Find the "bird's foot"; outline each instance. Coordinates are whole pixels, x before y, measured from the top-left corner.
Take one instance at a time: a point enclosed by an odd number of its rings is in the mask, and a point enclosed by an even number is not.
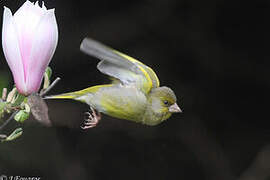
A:
[[[84,113],[87,115],[87,116],[82,126],[80,127],[83,129],[87,129],[95,127],[97,125],[101,118],[101,116],[100,112],[97,111],[97,114],[96,112],[91,106],[90,109],[92,111]]]

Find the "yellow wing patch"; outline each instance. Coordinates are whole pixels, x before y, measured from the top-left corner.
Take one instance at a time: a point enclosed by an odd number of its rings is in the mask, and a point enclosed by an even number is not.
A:
[[[148,93],[152,88],[154,88],[159,87],[160,83],[158,78],[154,71],[152,69],[141,62],[132,57],[129,56],[116,50],[113,50],[113,52],[114,52],[121,56],[127,60],[132,62],[133,63],[139,68],[143,75],[146,80],[143,84],[143,88],[142,86],[143,91]]]

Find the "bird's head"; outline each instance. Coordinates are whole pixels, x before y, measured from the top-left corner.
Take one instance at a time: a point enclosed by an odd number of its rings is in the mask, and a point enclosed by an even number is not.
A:
[[[150,97],[151,108],[155,115],[156,116],[159,118],[160,122],[161,122],[167,119],[171,116],[172,113],[177,113],[182,112],[176,102],[176,97],[175,93],[169,88],[164,86],[163,87],[159,87],[151,90]]]

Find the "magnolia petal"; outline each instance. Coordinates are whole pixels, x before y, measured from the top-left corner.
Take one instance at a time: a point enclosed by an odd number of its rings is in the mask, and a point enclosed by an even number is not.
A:
[[[22,12],[27,11],[31,8],[32,4],[31,2],[27,0],[15,13],[14,16],[18,16],[16,15]]]
[[[25,69],[27,69],[28,62],[30,58],[30,55],[34,39],[33,33],[34,34],[39,23],[41,19],[45,14],[46,11],[42,10],[38,5],[36,2],[36,6],[27,0],[19,9],[14,15],[14,21],[16,25],[18,36],[19,44],[21,55],[22,60],[24,67],[24,72],[25,78],[26,80],[27,75],[27,71],[26,73]]]
[[[4,8],[3,20],[2,35],[2,45],[4,53],[5,56],[8,64],[12,72],[16,86],[19,92],[23,94],[26,92],[26,85],[25,83],[23,65],[21,57],[16,28],[15,26],[13,17],[11,12],[9,8],[5,7]]]
[[[54,13],[54,9],[49,9],[46,13],[42,18],[40,21],[38,26],[35,31],[33,45],[32,43],[31,55],[28,62],[27,69],[25,69],[27,75],[26,78],[26,85],[28,90],[31,91],[38,91],[39,88],[46,68],[48,65],[53,55],[57,45],[58,37],[58,30],[56,21]]]
[[[45,13],[44,9],[40,8],[37,2],[35,4],[27,0],[19,9],[15,12],[14,17],[19,16],[23,13],[24,15],[26,12],[26,15],[29,11],[29,13],[33,13],[37,16],[41,16],[44,12]],[[24,19],[26,18],[24,17],[20,17]]]
[[[45,5],[43,0],[42,2],[42,9],[47,10],[46,6]]]

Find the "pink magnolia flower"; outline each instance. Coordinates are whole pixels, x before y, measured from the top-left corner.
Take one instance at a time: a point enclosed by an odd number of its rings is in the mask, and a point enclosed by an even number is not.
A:
[[[55,18],[54,9],[47,10],[43,3],[42,7],[39,6],[37,1],[35,4],[27,0],[17,11],[13,16],[9,8],[4,7],[2,34],[2,44],[5,57],[12,72],[15,83],[18,90],[21,94],[26,95],[36,92],[39,90],[45,70],[49,63],[53,55],[57,45],[58,37],[58,32],[57,23]]]

